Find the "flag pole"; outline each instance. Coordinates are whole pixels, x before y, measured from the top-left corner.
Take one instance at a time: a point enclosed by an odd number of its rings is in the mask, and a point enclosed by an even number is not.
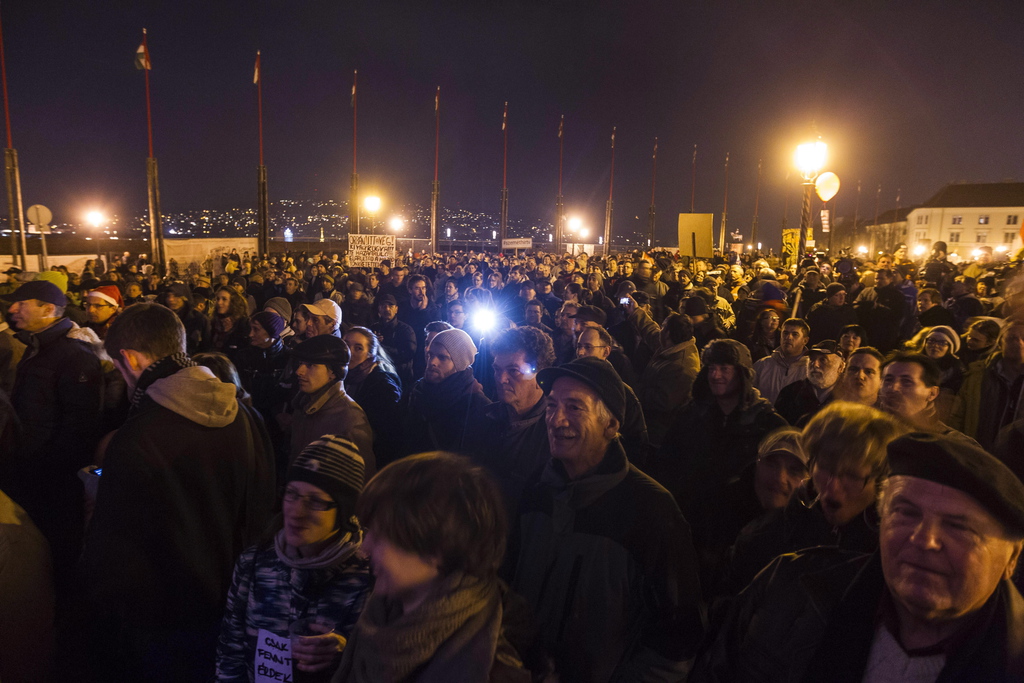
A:
[[[762,160],[759,158],[757,182],[755,196],[755,202],[751,233],[751,240],[754,250],[758,250],[757,243],[759,198],[760,187],[762,178]]]
[[[351,179],[351,187],[349,204],[350,212],[350,233],[360,234],[360,217],[358,201],[357,147],[357,70],[354,70],[353,76],[352,95],[351,104],[353,111],[353,169]]]
[[[438,85],[435,96],[435,154],[434,177],[432,189],[431,204],[430,235],[430,251],[431,255],[436,254],[438,250],[437,239],[437,227],[439,212],[439,193],[440,189],[439,180],[439,107],[440,87]]]
[[[564,120],[564,114],[560,118],[558,134],[559,147],[558,186],[558,192],[556,200],[556,213],[554,243],[554,248],[556,252],[561,253],[562,249],[564,214],[564,199],[562,190],[563,182]]]
[[[696,169],[697,149],[697,145],[695,142],[693,149],[691,179],[691,200],[690,213],[693,213],[695,209],[695,187]]]
[[[613,127],[613,131],[611,137],[611,161],[610,172],[609,195],[606,205],[606,209],[604,233],[604,237],[605,257],[609,256],[611,252],[611,234],[613,214],[613,195],[614,173],[615,151],[615,139],[616,127]]]
[[[500,223],[500,238],[503,244],[507,236],[508,206],[507,167],[508,135],[508,102],[505,102],[502,123],[504,156],[503,157],[503,180],[501,196]],[[499,245],[499,251],[503,250]]]
[[[727,151],[725,162],[725,187],[723,211],[720,229],[719,249],[722,256],[724,256],[725,250],[725,244],[727,225],[728,188],[729,153]]]
[[[658,140],[656,136],[654,143],[652,159],[652,189],[651,202],[649,211],[648,230],[649,234],[648,239],[648,249],[652,248],[655,236],[656,216],[655,200],[656,180],[657,162]]]
[[[143,67],[145,82],[148,146],[147,171],[148,203],[150,223],[150,235],[152,258],[153,264],[158,272],[166,273],[166,269],[164,249],[158,178],[158,167],[153,148],[150,84],[149,72],[151,67],[147,30],[143,27],[143,50],[144,62]]]
[[[258,244],[259,258],[266,255],[269,259],[270,247],[269,214],[269,201],[267,181],[267,171],[264,161],[262,106],[262,90],[261,51],[257,51],[254,79],[257,86],[258,120],[259,163],[258,172]]]
[[[5,174],[8,203],[8,220],[11,236],[11,256],[12,266],[20,254],[20,266],[23,271],[27,270],[27,246],[23,216],[23,209],[17,151],[13,148],[6,73],[5,54],[2,33],[2,24],[0,24],[0,73],[2,79],[4,110],[6,129]],[[19,251],[19,234],[20,236],[20,252]]]

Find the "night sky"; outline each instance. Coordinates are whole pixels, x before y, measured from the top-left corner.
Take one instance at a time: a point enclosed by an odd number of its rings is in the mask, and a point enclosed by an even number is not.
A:
[[[813,121],[831,151],[829,167],[845,182],[837,200],[839,214],[853,214],[858,179],[862,182],[860,217],[874,215],[875,191],[882,184],[882,210],[895,207],[898,187],[903,207],[922,202],[949,181],[1024,178],[1022,6],[1021,2],[616,2],[522,1],[418,2],[301,0],[297,2],[5,2],[2,11],[14,144],[20,155],[25,206],[40,202],[53,208],[56,221],[77,221],[87,208],[141,213],[146,205],[144,76],[132,64],[143,26],[149,29],[155,145],[164,211],[256,205],[257,125],[253,65],[257,48],[263,51],[265,151],[271,198],[347,198],[352,158],[352,69],[359,69],[359,169],[362,188],[380,192],[388,206],[409,202],[429,203],[433,168],[434,90],[441,85],[441,204],[498,213],[501,183],[502,105],[509,101],[509,179],[511,215],[552,220],[557,182],[558,116],[566,119],[564,190],[568,212],[582,214],[593,227],[602,228],[608,188],[610,130],[616,125],[615,232],[647,225],[654,137],[659,137],[657,198],[659,239],[674,242],[676,212],[689,211],[693,144],[698,144],[696,210],[715,213],[716,236],[723,204],[725,154],[730,153],[728,227],[750,233],[759,158],[764,160],[759,227],[766,243],[777,240],[787,193],[791,225],[799,219],[799,179],[791,169],[793,148],[808,135]]]

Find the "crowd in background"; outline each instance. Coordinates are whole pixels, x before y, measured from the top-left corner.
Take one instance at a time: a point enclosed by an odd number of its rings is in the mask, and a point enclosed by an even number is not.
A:
[[[627,681],[826,680],[830,655],[857,675],[876,670],[877,680],[957,680],[958,672],[985,672],[974,680],[1017,680],[1024,675],[1024,615],[1015,568],[1024,540],[1024,288],[1019,262],[998,261],[984,248],[972,262],[953,264],[940,241],[926,259],[912,261],[904,244],[870,259],[808,255],[793,267],[749,252],[688,260],[665,250],[608,255],[504,254],[399,255],[372,268],[353,267],[339,254],[237,254],[161,274],[141,256],[88,261],[83,272],[7,270],[0,339],[0,577],[0,681],[256,681],[265,660],[294,667],[295,681]],[[928,560],[960,546],[965,559]],[[949,605],[914,611],[940,593]],[[842,618],[865,632],[843,637]]]

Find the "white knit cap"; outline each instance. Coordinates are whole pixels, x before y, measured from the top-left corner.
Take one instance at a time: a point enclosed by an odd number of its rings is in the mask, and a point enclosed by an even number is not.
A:
[[[457,371],[462,371],[471,366],[478,351],[472,339],[465,331],[458,329],[443,330],[435,336],[430,343],[432,345],[436,344],[445,348],[451,357]]]

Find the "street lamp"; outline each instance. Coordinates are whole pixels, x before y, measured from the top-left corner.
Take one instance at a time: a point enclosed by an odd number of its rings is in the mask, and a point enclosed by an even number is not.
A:
[[[102,232],[98,230],[107,222],[106,216],[101,212],[97,210],[93,210],[86,213],[85,220],[93,227],[97,229],[97,260],[102,259],[102,247],[101,243],[102,237]]]
[[[380,197],[371,195],[364,198],[364,207],[370,215],[370,233],[373,234],[374,228],[374,217],[380,209],[382,205],[382,201]]]
[[[806,235],[811,226],[811,194],[815,184],[815,180],[824,167],[827,157],[827,145],[820,139],[801,144],[797,147],[794,159],[795,165],[802,175],[804,191],[798,247],[797,263],[806,251]]]
[[[400,232],[404,228],[405,224],[405,220],[400,216],[395,216],[390,219],[389,224],[390,229],[395,232]]]

